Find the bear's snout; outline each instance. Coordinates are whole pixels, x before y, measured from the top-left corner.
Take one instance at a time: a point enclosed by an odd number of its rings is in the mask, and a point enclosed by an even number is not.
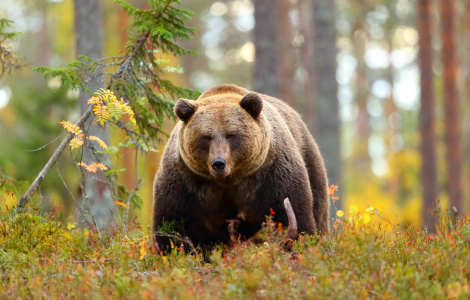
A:
[[[211,141],[209,153],[207,161],[207,166],[211,175],[215,179],[223,179],[231,174],[231,168],[232,164],[231,157],[231,151],[230,146],[227,140],[223,136],[219,134]]]
[[[217,172],[221,172],[225,169],[226,163],[226,161],[224,159],[220,158],[215,158],[211,163],[212,168]]]

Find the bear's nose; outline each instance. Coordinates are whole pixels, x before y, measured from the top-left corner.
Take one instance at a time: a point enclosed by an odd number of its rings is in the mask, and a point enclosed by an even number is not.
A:
[[[211,163],[212,168],[216,171],[218,172],[223,171],[226,165],[226,161],[223,159],[219,158],[215,158]]]

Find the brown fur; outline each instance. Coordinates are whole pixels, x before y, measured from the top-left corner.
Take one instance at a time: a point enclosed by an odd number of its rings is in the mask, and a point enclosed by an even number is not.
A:
[[[242,238],[249,238],[259,230],[271,208],[275,211],[274,220],[287,226],[288,222],[282,201],[289,197],[297,219],[299,232],[311,233],[316,232],[327,233],[329,207],[326,171],[318,147],[298,114],[282,101],[266,95],[253,93],[234,85],[220,85],[206,91],[196,101],[180,99],[175,106],[175,113],[181,120],[174,129],[163,154],[161,164],[154,183],[153,230],[155,234],[164,221],[176,221],[175,228],[181,235],[189,237],[195,245],[209,247],[218,242],[229,243],[230,239],[227,220],[239,219],[238,231]],[[227,164],[223,171],[217,172],[210,166],[214,158],[224,159]],[[169,244],[168,238],[156,234],[155,238],[161,248],[166,250]]]

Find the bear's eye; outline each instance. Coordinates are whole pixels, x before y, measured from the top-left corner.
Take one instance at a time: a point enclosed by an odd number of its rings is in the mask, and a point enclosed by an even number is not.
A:
[[[235,139],[236,136],[233,134],[227,134],[226,138],[227,140],[231,140]]]
[[[212,138],[210,135],[202,135],[197,141],[199,149],[207,149],[209,146],[211,142]]]

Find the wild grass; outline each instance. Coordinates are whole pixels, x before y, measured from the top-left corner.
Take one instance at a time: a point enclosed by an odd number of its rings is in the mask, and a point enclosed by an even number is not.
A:
[[[411,227],[401,231],[391,225],[379,226],[364,222],[360,213],[351,219],[344,217],[338,219],[331,233],[322,237],[300,236],[292,252],[283,250],[281,244],[284,231],[269,221],[263,230],[260,243],[236,243],[231,247],[217,247],[204,258],[202,254],[188,253],[177,247],[168,255],[161,255],[137,223],[127,228],[115,225],[104,230],[86,229],[56,219],[57,211],[46,214],[31,208],[23,215],[2,204],[0,218],[0,298],[5,299],[264,299],[468,299],[470,272],[470,220],[465,216],[441,216],[438,232],[434,235]]]

